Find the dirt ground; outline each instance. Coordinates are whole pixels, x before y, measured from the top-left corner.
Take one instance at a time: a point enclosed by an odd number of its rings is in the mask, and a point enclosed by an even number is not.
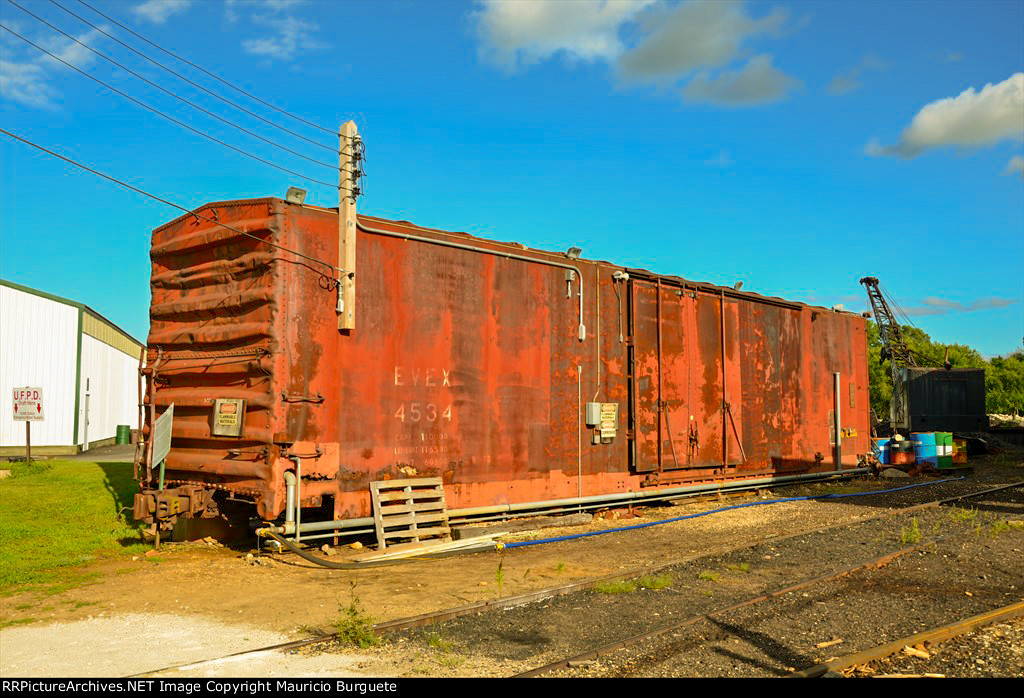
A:
[[[482,553],[365,570],[337,571],[311,565],[293,555],[265,555],[247,559],[253,549],[194,544],[164,545],[157,556],[119,559],[97,564],[98,581],[54,596],[24,593],[0,598],[0,614],[14,623],[0,631],[0,672],[5,676],[108,676],[140,673],[332,631],[342,609],[355,600],[374,621],[390,620],[549,587],[651,565],[679,562],[784,535],[855,521],[890,507],[931,499],[939,488],[951,494],[1024,478],[1024,459],[994,468],[978,462],[974,476],[964,482],[920,488],[895,496],[795,502],[746,508],[650,528],[506,551]],[[296,653],[223,662],[185,670],[186,675],[297,676],[389,675],[389,669],[370,656],[354,654],[314,655]],[[506,540],[555,536],[680,516],[723,506],[711,501],[635,510],[640,518],[596,520],[588,526],[513,535]],[[822,491],[821,485],[762,492],[767,499]],[[908,482],[859,481],[864,488],[882,488]]]

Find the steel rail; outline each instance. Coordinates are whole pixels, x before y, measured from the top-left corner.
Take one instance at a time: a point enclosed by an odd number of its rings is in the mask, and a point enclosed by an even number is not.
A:
[[[981,627],[997,622],[1024,616],[1024,600],[1015,603],[945,625],[918,633],[887,643],[788,674],[785,678],[818,678],[831,671],[836,672],[873,661],[885,658],[901,651],[903,647],[927,643],[934,645],[965,634]]]
[[[902,549],[853,565],[776,589],[712,611],[697,615],[613,642],[592,650],[514,675],[510,678],[529,678],[544,675],[563,668],[569,668],[571,663],[586,661],[609,654],[648,639],[654,638],[717,616],[770,600],[789,593],[810,587],[817,584],[835,580],[864,569],[878,569],[905,555],[932,545],[940,539],[933,539],[914,546]]]
[[[560,669],[569,668],[571,663],[582,662],[600,657],[649,639],[731,612],[818,584],[839,579],[861,570],[880,569],[902,556],[925,548],[953,536],[943,536],[851,566],[758,595],[725,607],[720,608],[607,644],[595,649],[517,674],[510,678],[528,678],[545,675]],[[1024,486],[1023,481],[904,508],[887,513],[815,530],[822,531],[915,511],[961,500],[968,499],[1012,488]],[[877,657],[869,655],[873,651],[881,651],[894,643],[889,644],[851,656],[859,664]],[[818,676],[836,668],[831,666],[819,665],[806,670],[820,672],[813,675]],[[916,644],[917,640],[912,643],[903,640],[890,654],[900,649],[906,644]],[[772,540],[776,542],[802,534],[795,534]],[[1018,614],[1024,614],[1024,602],[1021,602],[1022,608]],[[969,619],[973,621],[987,614]],[[947,626],[943,627],[932,632],[944,630]]]
[[[725,555],[769,542],[776,543],[808,534],[827,531],[907,513],[1009,489],[1024,486],[1024,480],[1013,483],[902,508],[824,527],[812,526],[782,536],[770,537],[704,553],[696,556],[677,559],[598,577],[594,577],[558,586],[510,596],[378,623],[373,626],[374,631],[380,633],[396,632],[455,619],[463,616],[507,608],[585,590],[602,583],[618,581],[655,574],[672,567],[709,557]],[[150,676],[173,670],[182,670],[237,657],[265,652],[295,649],[336,640],[337,634],[324,635],[237,652],[223,656],[155,669],[127,676],[133,678]]]

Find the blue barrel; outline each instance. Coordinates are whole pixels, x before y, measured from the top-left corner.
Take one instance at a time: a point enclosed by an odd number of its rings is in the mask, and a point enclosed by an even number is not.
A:
[[[938,467],[938,459],[936,441],[936,434],[933,432],[912,433],[912,439],[916,442],[915,449],[916,458],[918,463],[928,463],[934,467]]]
[[[874,454],[881,464],[890,465],[889,448],[890,438],[875,438],[873,441],[873,448]]]

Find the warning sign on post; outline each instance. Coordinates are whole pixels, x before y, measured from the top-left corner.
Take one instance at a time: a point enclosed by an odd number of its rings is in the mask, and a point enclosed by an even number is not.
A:
[[[14,421],[44,421],[42,390],[40,387],[13,388],[14,412]]]

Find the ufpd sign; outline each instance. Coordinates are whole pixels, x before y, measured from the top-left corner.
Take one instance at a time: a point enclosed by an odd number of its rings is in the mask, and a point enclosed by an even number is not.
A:
[[[13,388],[14,410],[14,421],[44,421],[42,390],[40,387]]]

